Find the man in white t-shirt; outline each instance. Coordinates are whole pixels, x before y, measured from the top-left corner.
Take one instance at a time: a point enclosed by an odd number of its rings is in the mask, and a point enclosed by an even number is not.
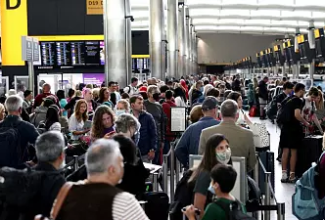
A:
[[[87,151],[85,160],[88,176],[87,180],[83,182],[72,186],[60,210],[56,219],[64,220],[75,219],[91,220],[96,219],[129,220],[127,219],[138,220],[149,220],[140,205],[134,196],[115,187],[119,183],[122,181],[124,170],[123,156],[121,154],[118,143],[114,140],[102,139],[97,139]]]
[[[136,93],[137,93],[137,89],[136,87],[138,84],[138,78],[134,77],[131,80],[131,84],[124,88],[123,91],[125,93],[129,94],[130,97]]]

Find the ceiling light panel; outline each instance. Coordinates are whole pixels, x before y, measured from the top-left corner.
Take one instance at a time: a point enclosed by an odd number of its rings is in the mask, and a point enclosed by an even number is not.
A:
[[[277,5],[292,6],[294,4],[294,0],[259,0],[258,3],[260,5]]]

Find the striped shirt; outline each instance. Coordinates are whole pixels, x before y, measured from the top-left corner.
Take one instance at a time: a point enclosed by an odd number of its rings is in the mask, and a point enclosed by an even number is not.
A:
[[[149,220],[145,213],[139,204],[139,203],[132,194],[125,192],[124,192],[117,194],[114,199],[112,209],[113,220]]]

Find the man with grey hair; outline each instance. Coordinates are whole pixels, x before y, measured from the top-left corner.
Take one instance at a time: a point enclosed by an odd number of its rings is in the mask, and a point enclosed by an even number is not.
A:
[[[37,165],[33,169],[40,172],[44,172],[44,178],[40,179],[39,197],[35,200],[35,204],[25,213],[21,219],[34,219],[35,215],[40,214],[44,216],[49,216],[54,202],[61,188],[64,184],[66,182],[64,177],[59,171],[63,166],[65,161],[65,157],[64,152],[65,143],[63,135],[59,132],[55,131],[50,131],[43,134],[38,137],[35,144],[36,154],[38,161]]]
[[[229,144],[231,151],[232,156],[241,157],[246,157],[246,167],[247,172],[252,171],[257,161],[252,131],[244,128],[236,124],[239,115],[238,110],[238,106],[236,102],[232,100],[227,100],[222,103],[221,108],[222,121],[219,125],[213,126],[209,128],[204,129],[201,134],[199,148],[199,154],[204,154],[207,142],[209,138],[213,135],[218,133],[224,135],[229,140]]]
[[[113,140],[99,139],[93,143],[86,153],[86,161],[85,161],[88,174],[88,177],[84,184],[73,185],[68,194],[57,218],[62,220],[77,219],[89,220],[98,219],[127,220],[125,219],[140,220],[146,220],[148,219],[143,210],[134,196],[115,187],[119,183],[122,181],[124,170],[123,158],[120,151],[118,143]]]
[[[19,95],[14,95],[6,98],[5,106],[8,112],[8,116],[0,124],[0,167],[7,166],[15,168],[21,168],[19,167],[30,158],[27,151],[28,143],[34,144],[39,134],[34,126],[30,123],[22,120],[21,115],[23,107],[23,100]]]

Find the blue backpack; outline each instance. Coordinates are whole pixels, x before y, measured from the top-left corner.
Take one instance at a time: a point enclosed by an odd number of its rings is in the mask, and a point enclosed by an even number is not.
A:
[[[317,179],[318,174],[319,164],[325,152],[321,156],[317,164],[308,169],[296,183],[295,192],[292,197],[292,214],[300,220],[320,220],[324,219],[325,215],[324,210],[325,212],[325,198],[319,199],[318,195],[318,191],[315,186],[315,178]]]

